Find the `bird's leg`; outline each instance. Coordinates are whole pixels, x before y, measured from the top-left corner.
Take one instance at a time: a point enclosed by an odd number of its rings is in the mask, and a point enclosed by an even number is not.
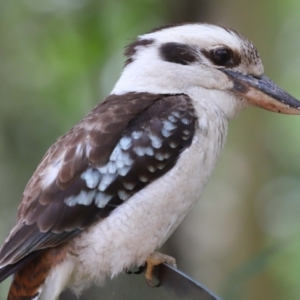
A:
[[[153,284],[153,275],[154,267],[163,263],[167,263],[171,265],[176,268],[177,268],[176,260],[172,257],[161,253],[159,252],[154,252],[150,254],[146,260],[146,266],[145,277],[148,284],[150,286],[155,287],[159,285],[157,284]]]

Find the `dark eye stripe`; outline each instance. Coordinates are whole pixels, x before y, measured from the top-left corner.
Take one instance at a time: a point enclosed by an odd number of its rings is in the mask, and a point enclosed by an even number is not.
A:
[[[170,43],[163,44],[160,48],[160,54],[163,59],[164,60],[170,62],[179,64],[186,65],[190,64],[198,60],[198,58],[194,49],[190,46],[183,44],[170,42]]]

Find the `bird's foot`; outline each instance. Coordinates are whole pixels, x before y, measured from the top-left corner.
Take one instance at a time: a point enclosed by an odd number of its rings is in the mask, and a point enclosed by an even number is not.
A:
[[[160,284],[154,284],[153,281],[153,275],[154,267],[159,265],[163,263],[167,263],[171,265],[176,268],[177,268],[176,260],[172,257],[161,253],[159,252],[152,252],[154,253],[150,254],[146,260],[146,266],[145,277],[147,282],[149,286],[154,287],[156,287]]]

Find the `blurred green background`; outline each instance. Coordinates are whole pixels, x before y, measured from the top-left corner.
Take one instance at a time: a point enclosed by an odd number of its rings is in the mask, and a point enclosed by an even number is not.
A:
[[[256,44],[265,66],[265,73],[300,100],[300,2],[296,0],[219,0],[215,1],[177,0],[0,0],[0,240],[4,239],[15,222],[16,210],[26,183],[48,147],[61,135],[81,119],[91,108],[108,94],[119,76],[124,60],[122,56],[123,48],[138,35],[166,23],[189,21],[216,23],[235,28],[243,33]],[[300,299],[300,117],[279,115],[257,109],[252,107],[230,123],[228,141],[204,195],[192,212],[166,244],[164,250],[177,258],[180,268],[225,299],[274,299]],[[0,285],[0,299],[5,299],[9,281]]]

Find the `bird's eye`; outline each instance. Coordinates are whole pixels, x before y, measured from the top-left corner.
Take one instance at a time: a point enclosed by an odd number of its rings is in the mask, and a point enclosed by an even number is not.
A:
[[[212,50],[212,57],[214,61],[217,65],[224,66],[226,65],[231,61],[232,55],[230,50],[225,48],[218,48],[220,49],[216,49]]]

